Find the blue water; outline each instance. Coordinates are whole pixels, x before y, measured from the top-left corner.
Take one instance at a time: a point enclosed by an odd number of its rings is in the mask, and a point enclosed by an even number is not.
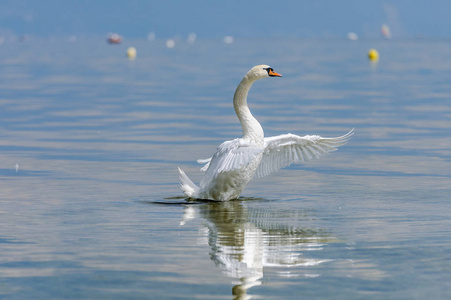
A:
[[[237,40],[229,46],[218,40],[201,40],[190,46],[180,40],[173,49],[167,49],[163,41],[129,41],[121,45],[107,45],[104,40],[82,38],[73,43],[63,39],[30,39],[24,42],[6,41],[0,48],[0,299],[427,299],[447,299],[451,297],[451,133],[450,41],[418,40],[414,41],[265,39]],[[256,82],[249,95],[250,108],[262,124],[267,136],[288,133],[339,136],[355,127],[355,134],[347,145],[321,159],[294,166],[250,183],[238,201],[223,203],[186,201],[179,190],[177,166],[181,166],[196,183],[201,179],[196,159],[209,157],[221,142],[238,137],[242,133],[231,103],[235,87],[250,67],[264,62],[285,76]],[[365,55],[370,48],[379,49],[380,62],[371,64]],[[138,58],[131,62],[125,56],[127,46],[136,46]]]

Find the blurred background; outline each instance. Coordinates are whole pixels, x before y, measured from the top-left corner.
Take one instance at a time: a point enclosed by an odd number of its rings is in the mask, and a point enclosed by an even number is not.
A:
[[[269,0],[251,1],[236,1],[213,2],[196,0],[190,1],[147,1],[143,0],[125,1],[87,0],[71,1],[47,0],[43,1],[23,0],[1,0],[0,5],[0,36],[9,37],[28,35],[49,37],[54,36],[81,36],[104,35],[109,32],[117,32],[125,37],[145,37],[153,31],[157,37],[170,38],[180,35],[185,36],[193,32],[199,37],[215,38],[230,35],[238,37],[341,37],[352,31],[362,38],[380,37],[381,24],[388,24],[392,37],[403,38],[422,37],[447,38],[451,36],[451,21],[449,17],[451,2],[443,0],[430,1],[418,0],[387,0],[383,1],[355,0],[329,1],[324,0],[312,1],[273,1]]]

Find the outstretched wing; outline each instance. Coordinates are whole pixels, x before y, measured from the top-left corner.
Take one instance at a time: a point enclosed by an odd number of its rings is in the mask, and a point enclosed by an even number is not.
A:
[[[200,161],[208,163],[201,169],[206,171],[205,178],[215,178],[219,173],[237,170],[247,165],[254,160],[257,156],[263,152],[263,149],[252,143],[250,143],[242,139],[236,139],[231,141],[227,141],[223,143],[217,148],[216,152],[210,160],[204,160]]]
[[[342,136],[334,138],[325,138],[315,135],[299,136],[292,134],[287,134],[265,138],[265,147],[262,160],[253,178],[260,178],[266,176],[275,171],[294,163],[307,161],[318,157],[329,152],[337,150],[337,147],[344,145],[354,133],[354,128],[350,132]]]

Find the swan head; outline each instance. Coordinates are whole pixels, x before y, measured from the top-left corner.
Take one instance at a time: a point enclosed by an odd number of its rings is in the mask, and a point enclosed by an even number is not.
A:
[[[267,65],[257,65],[252,68],[248,71],[246,75],[249,79],[256,80],[268,77],[282,77],[282,75],[278,73],[275,72],[274,69]]]

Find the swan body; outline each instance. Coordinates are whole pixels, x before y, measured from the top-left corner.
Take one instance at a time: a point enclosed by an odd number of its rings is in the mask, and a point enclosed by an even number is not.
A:
[[[263,177],[279,169],[295,163],[310,160],[328,152],[334,151],[340,146],[346,143],[352,134],[353,130],[345,135],[334,138],[323,138],[316,135],[298,136],[290,133],[272,137],[264,137],[264,133],[260,124],[252,115],[247,104],[247,96],[251,86],[256,80],[268,77],[282,77],[267,65],[258,65],[248,71],[238,86],[234,95],[233,102],[234,108],[243,130],[243,137],[222,143],[211,158],[197,161],[206,165],[200,169],[205,173],[199,187],[191,181],[184,171],[178,168],[181,182],[181,187],[185,195],[191,198],[224,201],[238,198],[245,187],[253,178]]]

